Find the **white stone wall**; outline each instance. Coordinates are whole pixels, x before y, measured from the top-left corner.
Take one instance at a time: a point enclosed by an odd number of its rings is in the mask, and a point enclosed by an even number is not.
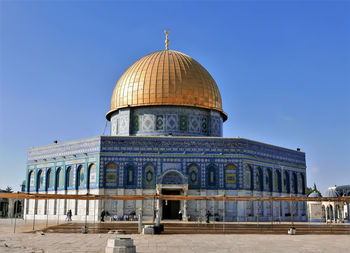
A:
[[[28,212],[25,212],[25,219],[33,219],[36,202],[37,210],[35,219],[40,220],[52,220],[65,221],[67,211],[71,208],[73,221],[99,221],[102,209],[108,211],[111,216],[128,214],[133,211],[137,212],[142,209],[143,220],[152,220],[153,216],[153,210],[156,206],[156,202],[152,199],[146,200],[115,200],[111,199],[99,200],[73,200],[69,199],[47,200],[31,200],[25,201],[25,211],[29,203]],[[198,200],[187,201],[187,215],[191,221],[205,220],[205,215],[208,209],[211,214],[217,214],[218,216],[212,216],[211,219],[217,218],[221,221],[223,220],[232,222],[241,221],[271,221],[271,203],[254,201],[253,203],[243,201],[233,202]],[[213,196],[221,195],[232,196],[271,196],[271,193],[245,190],[187,190],[186,195]],[[151,195],[156,193],[156,190],[128,189],[94,189],[89,191],[90,194],[102,194],[114,196],[123,195]],[[273,202],[273,221],[290,221],[291,216],[285,214],[291,214],[291,202]],[[294,221],[307,221],[307,215],[306,204],[303,202],[294,202]],[[70,191],[61,191],[56,194],[78,194],[85,195],[88,190]],[[290,195],[282,193],[272,193],[272,196],[279,196]],[[180,200],[180,207],[184,209],[185,202]],[[48,194],[53,194],[56,192],[48,192]],[[249,213],[253,214],[250,217]]]

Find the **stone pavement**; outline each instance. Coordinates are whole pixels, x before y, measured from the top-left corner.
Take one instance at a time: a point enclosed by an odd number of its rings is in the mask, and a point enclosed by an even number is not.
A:
[[[199,234],[195,235],[125,235],[120,237],[132,237],[138,253],[202,253],[206,252],[211,253],[217,253],[240,252],[249,253],[264,252],[269,253],[280,252],[287,253],[310,252],[314,253],[319,252],[325,252],[329,253],[336,252],[349,252],[350,246],[350,235],[298,235],[294,236],[284,235],[238,235]],[[13,253],[46,252],[50,253],[61,252],[103,252],[108,238],[116,237],[116,235],[104,234],[53,234],[53,233],[42,235],[37,234],[0,232],[0,252]]]

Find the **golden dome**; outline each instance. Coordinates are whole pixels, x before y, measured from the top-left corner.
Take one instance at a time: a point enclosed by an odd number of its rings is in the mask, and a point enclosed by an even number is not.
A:
[[[111,101],[111,106],[110,111],[105,115],[109,121],[112,113],[121,108],[130,107],[165,105],[198,107],[218,111],[222,114],[224,121],[228,118],[222,108],[222,102],[220,93],[216,83],[207,70],[196,61],[189,56],[177,51],[169,50],[163,50],[149,54],[135,62],[132,66],[128,68],[119,80],[114,89]]]

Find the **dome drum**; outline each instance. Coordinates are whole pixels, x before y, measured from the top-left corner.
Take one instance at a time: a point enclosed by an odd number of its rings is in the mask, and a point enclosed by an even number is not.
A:
[[[194,107],[176,106],[154,106],[150,107],[147,106],[143,107],[132,107],[119,109],[111,115],[111,136],[170,136],[207,136],[222,137],[222,129],[223,119],[221,114],[217,111]]]

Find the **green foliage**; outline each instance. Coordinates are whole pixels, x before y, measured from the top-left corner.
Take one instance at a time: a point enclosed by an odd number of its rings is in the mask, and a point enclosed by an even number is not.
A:
[[[306,195],[308,196],[313,192],[313,188],[309,187],[307,187],[306,190]]]
[[[307,187],[306,191],[306,195],[309,196],[312,192],[316,192],[320,194],[322,196],[321,192],[318,190],[316,185],[314,182],[313,188],[309,187]]]
[[[12,187],[8,186],[7,186],[5,190],[7,192],[12,193],[13,191]]]

